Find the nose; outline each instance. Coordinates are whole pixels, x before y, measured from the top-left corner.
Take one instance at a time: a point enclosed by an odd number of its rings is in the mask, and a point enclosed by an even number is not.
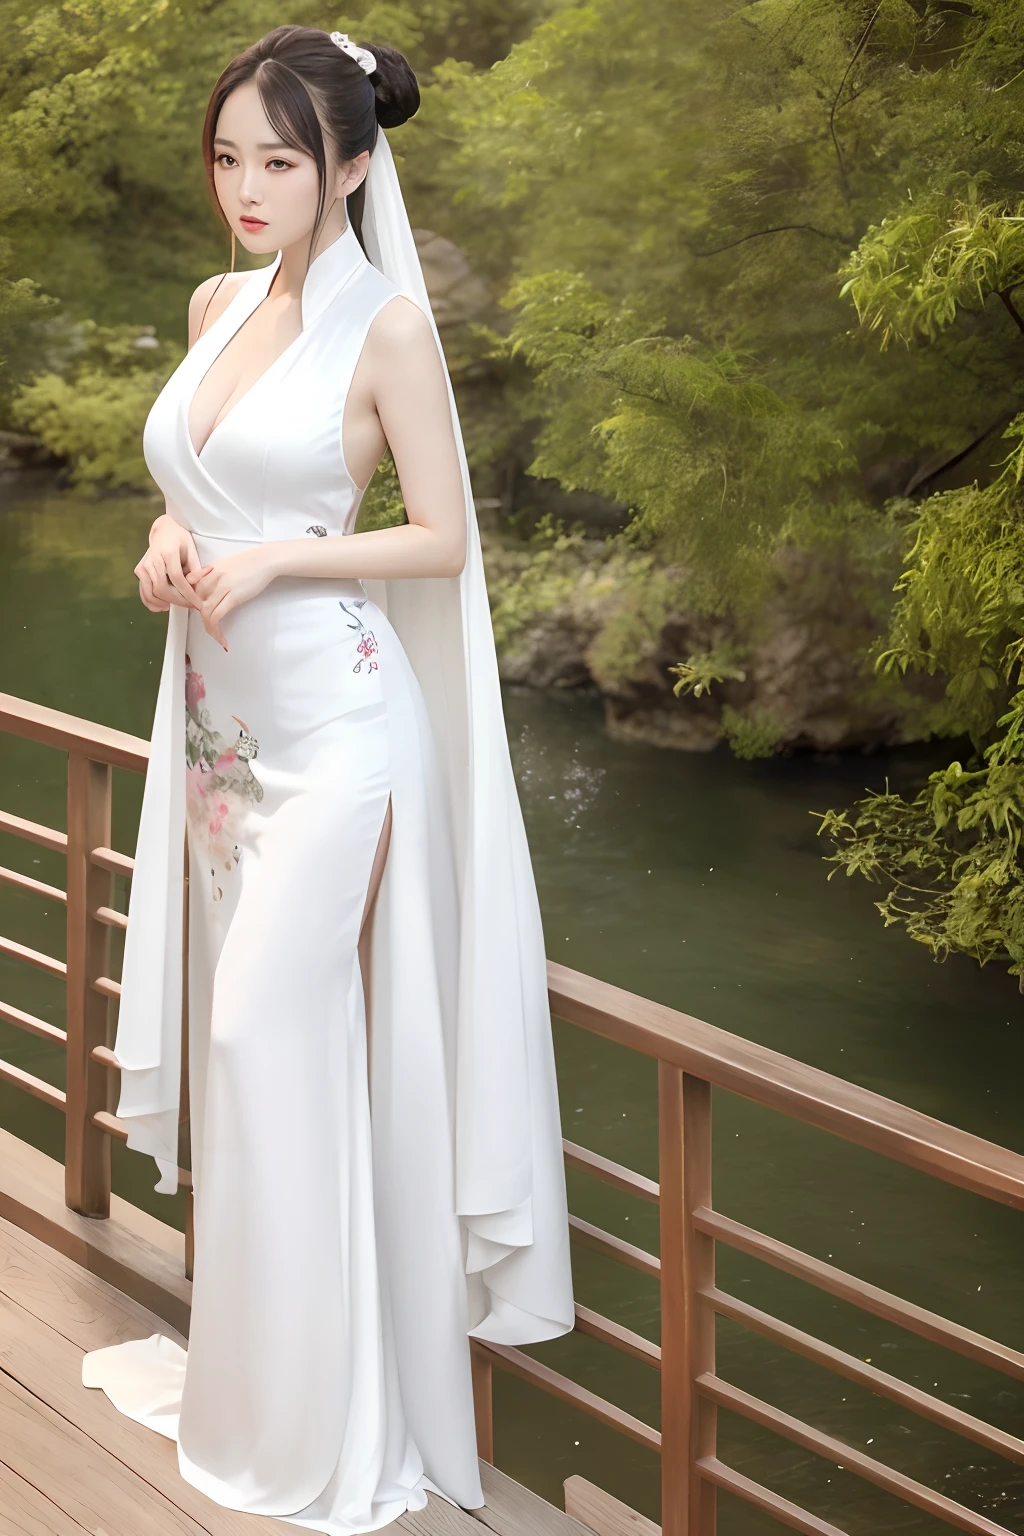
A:
[[[262,191],[260,175],[257,167],[251,165],[243,167],[240,191],[240,200],[244,203],[250,205],[259,205],[262,201]]]

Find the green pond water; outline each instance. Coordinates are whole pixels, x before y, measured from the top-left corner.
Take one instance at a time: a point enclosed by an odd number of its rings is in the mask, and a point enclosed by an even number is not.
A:
[[[1011,979],[956,957],[940,967],[897,932],[885,932],[864,883],[827,878],[811,811],[848,803],[865,788],[918,781],[931,764],[927,752],[741,763],[722,752],[697,757],[610,742],[593,699],[509,691],[505,711],[544,911],[548,954],[565,964],[663,1002],[1013,1148],[1024,1151],[1024,1007]],[[715,1205],[724,1212],[972,1328],[1024,1350],[1024,1260],[1020,1216],[725,1094],[714,1096]],[[21,483],[0,488],[0,689],[147,737],[150,730],[165,620],[142,609],[131,569],[142,550],[153,504],[126,500],[88,503]],[[1015,1531],[1024,1529],[1024,1476],[1018,1467],[732,1324],[718,1323],[718,1371],[729,1380]],[[1010,1379],[941,1350],[736,1254],[720,1252],[719,1284],[750,1302],[1006,1431],[1024,1436],[1024,1389]],[[577,1472],[659,1519],[657,1459],[645,1449],[522,1383],[495,1372],[496,1461],[557,1503],[563,1478]],[[556,1022],[562,1110],[568,1137],[656,1177],[655,1066],[651,1062]],[[723,1412],[719,1421],[722,1459],[852,1533],[937,1533],[950,1527],[783,1440]],[[568,1337],[533,1352],[649,1423],[658,1424],[657,1373],[585,1337]],[[55,826],[64,826],[64,756],[0,736],[0,808]],[[598,1255],[575,1252],[577,1299],[656,1340],[655,1283]],[[656,1252],[656,1210],[573,1173],[569,1201],[579,1215]],[[63,910],[0,886],[0,933],[62,957]],[[0,1084],[0,1125],[60,1158],[62,1115]],[[113,1145],[115,1191],[182,1227],[183,1200],[154,1195],[155,1165]],[[44,975],[0,958],[0,998],[60,1023],[61,988]],[[0,1023],[0,1056],[60,1084],[61,1053]],[[61,859],[0,834],[0,863],[63,886]],[[142,781],[115,774],[115,846],[132,851]],[[719,1536],[765,1536],[781,1527],[723,1494]]]

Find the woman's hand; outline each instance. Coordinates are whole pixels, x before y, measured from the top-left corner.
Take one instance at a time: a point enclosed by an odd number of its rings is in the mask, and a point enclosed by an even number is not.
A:
[[[224,649],[228,649],[221,626],[227,615],[262,592],[278,573],[275,567],[272,546],[261,545],[229,555],[188,575],[205,629]]]
[[[154,520],[150,533],[149,549],[133,570],[139,579],[140,599],[151,612],[166,612],[172,604],[187,607],[198,607],[197,598],[188,578],[203,569],[191,533],[166,513]]]

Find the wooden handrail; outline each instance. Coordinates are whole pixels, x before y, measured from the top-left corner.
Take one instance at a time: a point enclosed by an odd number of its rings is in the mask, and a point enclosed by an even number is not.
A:
[[[659,1178],[654,1180],[571,1141],[563,1141],[565,1165],[659,1208],[660,1258],[572,1214],[570,1239],[656,1279],[661,1297],[661,1345],[577,1303],[575,1329],[660,1371],[662,1429],[657,1430],[518,1348],[470,1340],[480,1456],[493,1459],[491,1367],[506,1369],[657,1452],[662,1463],[662,1536],[715,1536],[717,1488],[723,1488],[807,1536],[841,1536],[835,1527],[718,1460],[717,1412],[724,1407],[855,1473],[950,1525],[985,1536],[1007,1536],[1004,1527],[721,1379],[715,1368],[715,1316],[721,1315],[1011,1460],[1024,1461],[1024,1442],[719,1289],[715,1281],[716,1245],[724,1243],[868,1312],[1017,1379],[1024,1379],[1024,1354],[933,1314],[712,1209],[712,1086],[733,1093],[931,1176],[1018,1209],[1024,1208],[1024,1156],[685,1014],[549,961],[549,997],[553,1015],[658,1062]],[[6,695],[0,695],[0,730],[68,752],[68,834],[0,811],[0,830],[68,855],[68,892],[0,867],[0,883],[67,905],[67,964],[1,937],[0,951],[67,980],[67,1032],[2,1002],[0,1019],[67,1049],[67,1093],[2,1060],[0,1078],[66,1113],[66,1203],[87,1215],[102,1216],[109,1210],[111,1140],[127,1140],[128,1126],[109,1107],[117,1058],[107,1044],[107,1007],[120,997],[120,983],[108,973],[109,936],[128,921],[112,904],[112,876],[131,878],[135,861],[109,847],[111,767],[145,772],[150,746],[143,740]],[[183,1024],[183,1106],[187,1082],[187,1024]],[[189,1271],[191,1203],[186,1212],[186,1275]],[[191,1190],[191,1173],[179,1168],[179,1184]]]
[[[548,961],[548,982],[552,1010],[559,1018],[680,1069],[691,1076],[832,1133],[893,1160],[1017,1208],[1024,1209],[1024,1156],[844,1080],[666,1006]]]
[[[12,735],[80,755],[92,761],[145,773],[151,748],[146,740],[4,693],[0,693],[0,731]]]

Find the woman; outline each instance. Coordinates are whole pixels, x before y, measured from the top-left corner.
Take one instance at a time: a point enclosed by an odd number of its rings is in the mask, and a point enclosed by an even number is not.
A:
[[[563,1169],[539,912],[505,736],[472,497],[454,399],[383,126],[400,125],[419,105],[415,76],[398,52],[291,25],[277,29],[228,65],[211,98],[203,141],[214,197],[235,238],[271,265],[203,283],[190,306],[190,351],[154,405],[145,433],[146,460],[168,503],[137,569],[143,603],[169,620],[130,902],[117,1039],[128,1144],[157,1158],[163,1193],[177,1189],[181,1011],[181,856],[186,823],[190,862],[188,1054],[196,1254],[188,1352],[161,1334],[86,1353],[82,1375],[127,1414],[176,1440],[181,1475],[220,1504],[336,1534],[372,1530],[425,1503],[428,1488],[469,1509],[483,1504],[476,1457],[468,1337],[518,1344],[557,1336],[573,1327]],[[361,493],[389,444],[407,507],[407,526],[353,533]]]

